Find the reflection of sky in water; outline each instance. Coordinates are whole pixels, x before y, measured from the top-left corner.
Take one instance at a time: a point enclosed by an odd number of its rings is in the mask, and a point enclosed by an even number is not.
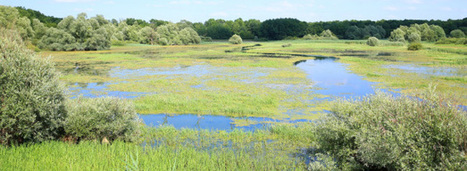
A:
[[[374,93],[372,83],[362,79],[362,77],[347,71],[346,65],[335,61],[335,58],[320,58],[316,60],[299,61],[294,64],[301,69],[309,76],[306,77],[314,82],[313,86],[321,89],[312,89],[306,85],[280,84],[264,84],[268,87],[281,89],[288,92],[309,91],[312,93],[348,98],[362,96]],[[266,68],[256,67],[252,68],[232,67],[217,67],[209,65],[196,65],[192,66],[183,66],[160,68],[122,69],[118,67],[114,68],[110,71],[110,76],[123,79],[134,79],[138,77],[156,75],[164,75],[180,77],[203,77],[203,81],[219,77],[223,77],[237,81],[248,83],[261,83],[260,77],[267,76],[275,68]],[[154,126],[165,125],[171,125],[177,128],[210,129],[215,130],[231,130],[235,128],[247,130],[254,130],[269,125],[261,123],[287,122],[285,123],[306,122],[309,120],[289,120],[288,118],[277,120],[269,118],[250,117],[244,118],[234,118],[223,116],[201,115],[203,116],[191,115],[179,115],[171,116],[163,114],[158,114],[154,115],[139,115],[145,124]],[[145,93],[110,91],[106,90],[107,86],[113,83],[90,83],[80,85],[76,84],[70,88],[74,96],[81,95],[92,98],[105,96],[109,96],[125,98],[133,98],[144,95]],[[239,126],[235,125],[234,119],[245,119],[253,124],[246,126]],[[305,114],[301,111],[289,108],[285,114],[291,116]],[[193,88],[207,89],[204,84],[192,85]]]
[[[308,60],[295,65],[307,73],[307,77],[313,81],[318,88],[323,88],[319,90],[314,90],[319,94],[328,95],[347,98],[350,97],[362,96],[374,93],[371,82],[362,79],[363,77],[357,75],[349,72],[346,68],[346,65],[341,63],[335,62],[335,59],[329,58],[330,59],[312,60]]]
[[[266,122],[279,122],[283,123],[285,122],[292,123],[303,122],[307,122],[307,120],[295,120],[291,121],[275,120],[270,118],[256,117],[247,117],[235,118],[224,116],[202,115],[201,116],[188,114],[178,115],[152,114],[154,115],[138,115],[143,121],[146,125],[153,126],[169,125],[173,126],[178,129],[183,128],[200,129],[219,130],[223,130],[230,131],[234,129],[241,129],[249,131],[252,131],[256,129],[263,128],[267,127],[270,124],[254,124],[246,126],[238,126],[234,124],[234,119],[243,119],[257,123]]]
[[[392,68],[399,69],[409,72],[420,74],[424,74],[436,76],[466,76],[467,74],[467,70],[466,68],[462,69],[458,69],[450,67],[434,67],[418,66],[410,64],[407,64],[403,65],[388,65],[384,67],[388,68]]]

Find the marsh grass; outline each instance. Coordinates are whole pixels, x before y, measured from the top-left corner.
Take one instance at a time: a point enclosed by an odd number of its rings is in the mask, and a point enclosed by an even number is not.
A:
[[[48,142],[9,147],[0,147],[0,164],[3,170],[118,170],[129,169],[152,170],[270,170],[305,169],[305,160],[292,154],[299,152],[300,148],[309,146],[313,138],[311,134],[303,134],[299,132],[311,130],[311,126],[278,125],[270,130],[265,129],[254,132],[247,132],[236,130],[229,133],[222,131],[193,130],[187,129],[178,130],[172,127],[149,128],[145,129],[144,135],[140,137],[144,145],[116,141],[109,145],[104,145],[90,141],[84,141],[78,144],[70,144],[62,142]]]

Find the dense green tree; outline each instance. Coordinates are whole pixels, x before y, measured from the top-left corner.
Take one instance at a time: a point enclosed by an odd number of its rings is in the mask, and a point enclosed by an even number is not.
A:
[[[273,19],[267,20],[262,23],[260,28],[261,32],[261,36],[272,40],[280,40],[290,36],[291,37],[301,37],[305,35],[305,31],[308,25],[304,22],[300,21],[296,19],[288,18],[281,18],[279,19]]]
[[[356,39],[361,39],[363,36],[362,31],[359,27],[355,26],[352,26],[347,29],[345,34],[345,38],[349,39],[358,40]]]
[[[157,27],[157,32],[160,36],[159,42],[158,43],[162,45],[180,45],[185,44],[183,45],[194,44],[199,44],[201,41],[201,39],[197,33],[191,27],[187,27],[183,29],[180,29],[177,24],[170,23]]]
[[[30,9],[26,9],[23,7],[15,7],[18,11],[21,17],[26,17],[30,20],[37,19],[41,22],[47,27],[56,27],[58,23],[63,19],[61,18],[54,17],[50,16],[47,16],[42,13],[41,12]]]
[[[398,28],[397,29],[391,32],[389,39],[390,41],[403,42],[405,41],[405,32],[402,30],[404,29]]]
[[[378,46],[379,45],[379,41],[378,38],[374,37],[369,37],[366,43],[368,44],[366,45],[373,46]]]
[[[410,35],[409,35],[407,40],[408,40],[409,43],[418,42],[422,41],[421,40],[421,36],[417,33],[413,32],[415,33],[410,33]]]
[[[111,43],[110,42],[116,29],[113,29],[113,25],[108,22],[103,16],[97,16],[88,20],[86,13],[80,13],[76,18],[69,16],[65,18],[57,25],[57,29],[53,28],[48,29],[45,33],[41,38],[39,43],[39,47],[52,50],[64,50],[68,51],[73,50],[99,50],[106,49],[110,48]]]
[[[462,30],[458,29],[454,30],[450,32],[451,37],[458,38],[464,38],[465,36],[464,32]]]
[[[34,37],[34,31],[31,26],[31,21],[26,17],[21,17],[17,9],[12,7],[4,6],[0,6],[0,28],[12,29],[17,31],[24,40],[28,40]]]
[[[154,43],[156,43],[160,36],[159,35],[155,30],[148,26],[145,27],[140,30],[141,39],[140,42],[144,44],[149,44],[154,45]]]

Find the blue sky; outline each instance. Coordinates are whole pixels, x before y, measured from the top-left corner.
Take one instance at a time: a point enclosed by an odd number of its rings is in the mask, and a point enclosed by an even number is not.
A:
[[[288,17],[310,22],[320,21],[349,20],[353,19],[360,20],[403,19],[439,19],[443,20],[452,19],[461,19],[467,17],[467,0],[216,0],[106,0],[0,0],[0,5],[17,6],[21,6],[40,11],[44,14],[59,17],[65,17],[69,15],[75,16],[79,13],[83,12],[87,13],[89,17],[101,14],[108,19],[116,19],[135,18],[147,20],[154,18],[176,22],[185,19],[194,22],[203,22],[211,18],[231,20],[241,18],[245,20],[250,19],[258,19],[262,21],[273,18],[281,18]]]

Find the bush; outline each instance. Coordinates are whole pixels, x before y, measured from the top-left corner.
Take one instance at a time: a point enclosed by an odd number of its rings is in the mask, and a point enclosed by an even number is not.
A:
[[[238,35],[234,34],[229,40],[230,43],[233,44],[242,44],[242,38]]]
[[[454,29],[456,30],[452,30],[450,33],[451,37],[456,38],[464,38],[465,36],[465,35],[463,31],[459,29]]]
[[[408,42],[411,43],[420,42],[421,40],[421,38],[419,34],[415,33],[410,33],[412,34],[408,35]]]
[[[412,51],[421,50],[423,48],[422,44],[418,42],[414,43],[410,43],[408,46],[408,50],[414,50]]]
[[[366,41],[367,45],[372,46],[378,46],[379,45],[379,41],[378,38],[374,37],[370,37],[369,39],[368,37],[367,43]]]
[[[65,130],[68,135],[81,140],[101,139],[105,137],[109,140],[117,140],[132,141],[139,132],[139,122],[138,117],[132,104],[127,101],[116,98],[110,98],[112,97],[89,99],[80,97],[67,103],[67,108],[69,112],[69,116],[66,120]]]
[[[40,142],[59,138],[64,133],[63,124],[67,115],[63,102],[66,98],[64,93],[65,89],[64,85],[60,84],[58,75],[54,69],[54,65],[49,61],[38,57],[24,46],[19,35],[12,31],[1,29],[0,32],[0,128],[0,144],[7,145],[29,142]]]
[[[457,44],[466,45],[467,43],[467,38],[444,38],[439,40],[434,44]]]
[[[433,90],[419,96],[422,99],[404,96],[395,97],[385,93],[378,92],[374,95],[368,96],[358,100],[342,100],[335,102],[332,106],[331,113],[317,123],[315,132],[317,138],[316,142],[320,150],[324,150],[323,154],[330,153],[336,160],[338,165],[341,169],[374,170],[416,170],[422,168],[426,170],[467,170],[467,159],[465,155],[467,148],[467,113],[453,104],[436,95]]]

